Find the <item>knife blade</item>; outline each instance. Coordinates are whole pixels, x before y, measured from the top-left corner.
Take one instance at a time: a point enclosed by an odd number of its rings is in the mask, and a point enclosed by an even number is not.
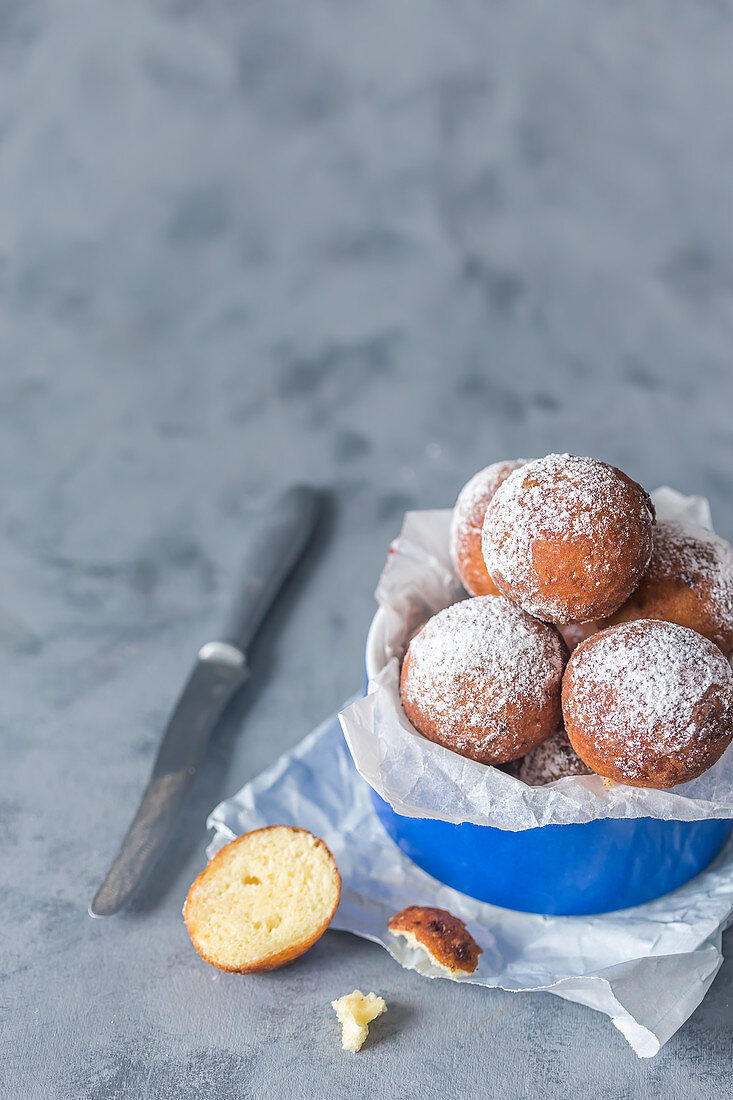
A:
[[[92,917],[110,916],[122,909],[153,868],[161,854],[200,765],[212,732],[227,704],[248,677],[246,652],[282,585],[298,560],[315,526],[318,509],[318,494],[313,488],[298,485],[290,488],[278,497],[267,519],[256,526],[250,534],[236,596],[218,639],[202,646],[192,671],[166,727],[149,780],[138,809],[112,865],[88,909]]]

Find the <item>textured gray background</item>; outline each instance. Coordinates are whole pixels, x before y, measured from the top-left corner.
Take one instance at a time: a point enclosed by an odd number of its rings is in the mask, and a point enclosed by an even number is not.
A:
[[[710,496],[719,530],[732,538],[733,290],[733,14],[730,3],[530,3],[286,0],[133,0],[113,6],[93,0],[0,3],[0,444],[4,473],[0,514],[2,702],[2,1071],[10,1098],[247,1097],[697,1097],[730,1095],[732,961],[725,963],[706,1001],[653,1062],[640,1062],[604,1017],[556,999],[431,983],[399,969],[378,947],[332,932],[296,965],[263,977],[222,976],[197,959],[179,914],[187,886],[203,863],[205,814],[358,689],[375,579],[405,508],[449,505],[465,479],[488,460],[564,448],[613,460],[650,487],[662,482]],[[123,833],[150,765],[162,723],[198,645],[213,633],[231,588],[249,517],[262,497],[297,475],[332,489],[331,517],[255,652],[253,681],[222,726],[160,872],[126,915],[92,922],[85,908]],[[391,1010],[359,1057],[341,1054],[330,999],[358,985],[384,993]]]

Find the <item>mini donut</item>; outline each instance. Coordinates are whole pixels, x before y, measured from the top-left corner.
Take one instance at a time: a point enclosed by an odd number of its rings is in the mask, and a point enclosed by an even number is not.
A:
[[[640,787],[669,788],[696,778],[716,762],[733,738],[733,670],[716,644],[689,628],[661,620],[644,619],[612,626],[584,641],[571,656],[563,679],[562,700],[565,726],[574,750],[594,772],[618,782]]]
[[[457,573],[466,591],[472,596],[499,593],[486,568],[482,550],[482,530],[487,506],[498,488],[513,471],[526,464],[526,459],[497,462],[484,468],[472,477],[460,492],[454,507],[450,531],[450,555]]]
[[[512,472],[499,488],[487,508],[482,537],[483,552],[487,569],[500,592],[543,621],[563,624],[607,617],[625,602],[642,578],[652,553],[654,512],[651,500],[644,489],[610,464],[590,458],[552,454]]]
[[[488,764],[502,763],[524,755],[551,734],[559,725],[561,709],[560,698],[562,675],[568,654],[564,641],[553,627],[536,620],[515,605],[499,596],[480,596],[451,605],[430,618],[410,643],[401,670],[401,698],[407,718],[423,736],[461,755]]]
[[[564,729],[560,728],[521,760],[516,775],[523,782],[530,786],[542,786],[566,777],[592,774],[592,770],[581,760],[574,750]]]
[[[692,628],[711,640],[728,656],[733,650],[733,546],[712,532],[690,521],[659,521],[655,532],[654,547],[648,568],[638,587],[605,626],[643,618],[662,619]]]

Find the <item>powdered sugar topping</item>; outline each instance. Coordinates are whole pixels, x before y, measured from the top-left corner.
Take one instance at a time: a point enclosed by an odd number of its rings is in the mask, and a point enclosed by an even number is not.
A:
[[[460,492],[453,510],[450,532],[450,553],[453,563],[457,568],[457,546],[473,533],[480,538],[483,525],[487,503],[508,474],[526,464],[525,459],[496,462],[482,469],[469,480]]]
[[[591,769],[583,762],[573,749],[565,731],[562,727],[519,761],[518,778],[530,786],[542,786],[568,776],[593,774]]]
[[[613,582],[617,564],[605,550],[613,548],[621,531],[628,532],[634,524],[649,532],[646,558],[639,562],[639,577],[652,552],[651,527],[653,516],[648,499],[640,490],[635,501],[629,485],[614,468],[599,460],[564,454],[551,454],[514,471],[498,489],[487,511],[483,531],[483,552],[489,573],[521,592],[521,606],[538,617],[560,622],[576,617],[560,594],[547,589],[535,571],[534,550],[536,538],[568,547],[581,543],[584,548],[598,547],[599,553],[585,553],[580,562],[574,562],[575,570],[587,566],[582,575],[574,574],[573,581],[586,589],[591,600],[594,592]]]
[[[691,629],[660,620],[639,620],[613,627],[581,644],[571,659],[566,676],[568,705],[589,738],[610,751],[629,777],[644,774],[647,756],[684,753],[702,759],[706,751],[705,739],[701,737],[701,712],[712,689],[722,694],[733,709],[733,671],[718,648]]]
[[[717,620],[720,633],[727,638],[733,633],[733,547],[725,540],[709,530],[690,521],[660,521],[655,538],[655,545],[649,572],[649,579],[673,577],[700,594],[713,618]]]
[[[429,700],[430,710],[439,726],[452,736],[461,728],[474,729],[477,737],[471,742],[477,747],[506,731],[501,719],[502,712],[519,707],[540,710],[558,692],[566,657],[564,644],[555,630],[535,620],[521,609],[500,596],[480,596],[454,604],[434,615],[410,643],[409,688],[411,698]],[[486,722],[487,708],[497,719],[491,729]]]

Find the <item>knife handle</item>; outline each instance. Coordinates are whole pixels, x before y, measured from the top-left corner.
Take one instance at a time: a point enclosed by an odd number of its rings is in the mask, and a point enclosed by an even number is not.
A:
[[[220,640],[234,646],[244,654],[280,588],[298,560],[315,527],[319,509],[319,493],[313,487],[295,484],[279,495],[265,511],[266,518],[255,526],[250,535],[236,595],[220,635]]]

